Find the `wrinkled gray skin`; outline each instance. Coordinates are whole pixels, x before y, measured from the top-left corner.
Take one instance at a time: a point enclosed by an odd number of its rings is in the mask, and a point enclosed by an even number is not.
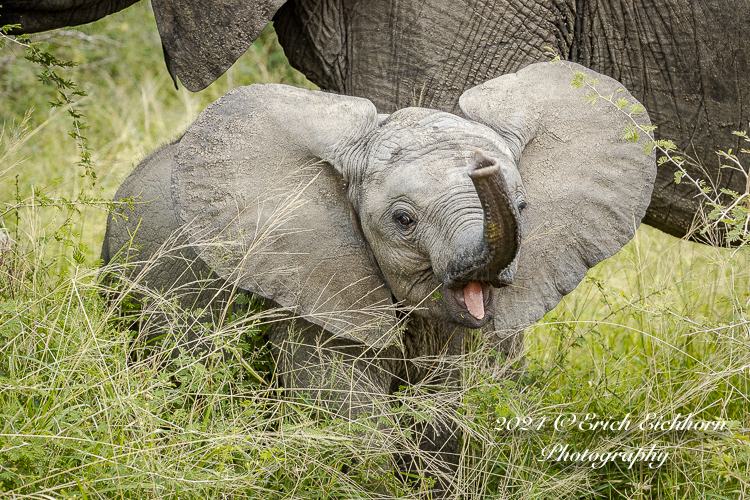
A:
[[[473,317],[454,295],[461,295],[462,284],[475,281],[487,266],[483,209],[474,186],[467,173],[477,150],[503,161],[510,202],[518,219],[518,207],[525,203],[523,183],[505,142],[486,126],[432,110],[413,108],[400,110],[398,119],[387,119],[366,140],[332,153],[332,157],[344,156],[344,178],[354,180],[349,197],[361,223],[361,237],[369,243],[365,257],[376,262],[389,289],[404,311],[415,309],[407,329],[390,345],[369,346],[383,341],[357,342],[302,319],[295,319],[293,334],[288,323],[276,323],[269,332],[281,385],[309,393],[331,409],[354,419],[365,413],[388,414],[387,397],[404,385],[421,383],[455,389],[459,375],[447,360],[462,354],[466,327],[482,327],[493,319],[494,288],[483,281],[485,315],[482,320]],[[128,258],[147,259],[157,254],[168,236],[181,232],[171,201],[172,164],[181,144],[175,142],[156,151],[143,160],[119,189],[115,198],[138,196],[152,202],[140,206],[124,221],[109,221],[101,258],[108,262],[124,247]],[[176,290],[185,306],[211,307],[216,317],[230,301],[231,288],[189,246],[163,258],[144,278],[150,287]],[[439,465],[431,469],[431,475],[448,474],[456,463],[457,437],[452,427],[426,425],[422,430],[421,450],[433,453]],[[515,272],[508,265],[515,252],[501,262],[503,281],[512,282]],[[519,348],[520,336],[496,345],[505,352]],[[404,226],[393,218],[407,213],[417,222]],[[205,343],[189,333],[189,347],[206,348]],[[440,358],[431,366],[411,361],[426,357]],[[328,243],[310,234],[308,245],[323,246]],[[416,471],[414,463],[402,456],[402,469]],[[143,324],[141,328],[151,336],[164,334]],[[448,478],[442,478],[436,490],[448,490]],[[391,314],[381,321],[396,332]],[[445,300],[426,300],[438,289]],[[149,314],[149,320],[162,326],[167,323]],[[187,244],[186,238],[177,238],[176,244]],[[377,338],[389,334],[380,329]],[[474,269],[463,274],[455,269]],[[273,293],[266,298],[279,300]],[[249,289],[262,294],[262,288]]]
[[[117,261],[116,254],[157,261],[156,265],[132,278],[150,287],[179,295],[183,304],[211,305],[217,314],[238,291],[257,293],[298,316],[292,329],[288,321],[277,324],[270,333],[281,384],[292,391],[311,392],[336,411],[352,418],[366,414],[389,415],[388,399],[399,386],[412,383],[453,388],[460,382],[454,359],[462,354],[465,337],[473,327],[507,342],[501,349],[507,352],[521,337],[512,335],[542,317],[581,281],[590,267],[613,254],[632,237],[648,205],[655,175],[655,159],[621,138],[626,116],[604,103],[586,104],[582,91],[571,88],[569,68],[544,63],[487,82],[462,94],[460,107],[469,120],[435,110],[411,107],[383,117],[368,100],[277,85],[257,85],[237,88],[207,108],[179,141],[148,156],[125,181],[114,198],[138,196],[151,203],[137,205],[127,220],[110,218],[101,255],[106,262]],[[456,434],[449,423],[424,425],[420,448],[439,460],[429,468],[440,479],[438,489],[450,491],[450,472],[456,464]],[[158,257],[159,248],[174,237],[186,246],[177,257]],[[469,287],[482,289],[482,313],[472,314],[468,304]],[[605,76],[596,74],[607,92],[615,92],[621,85]],[[203,278],[203,291],[190,283]],[[650,123],[645,115],[638,118],[642,126]],[[624,89],[619,95],[636,102]]]
[[[720,186],[744,193],[746,180],[740,172],[720,168],[714,151],[740,148],[739,140],[730,132],[745,129],[750,119],[750,105],[743,95],[750,86],[750,4],[745,0],[622,2],[603,0],[565,0],[526,2],[511,0],[451,0],[362,2],[354,0],[276,0],[207,2],[154,0],[153,4],[169,70],[190,90],[199,91],[217,78],[242,54],[271,18],[290,63],[323,89],[370,99],[383,114],[414,104],[460,114],[458,98],[465,90],[491,78],[516,71],[533,62],[548,60],[543,47],[553,47],[562,57],[619,80],[644,104],[657,128],[656,137],[675,140],[677,146],[702,162],[705,174],[690,166],[691,175],[716,180]],[[4,1],[4,22],[19,22],[31,32],[91,21],[133,3],[72,0]],[[674,184],[675,165],[661,165],[645,223],[680,237],[688,232],[699,202],[695,188],[688,183]]]

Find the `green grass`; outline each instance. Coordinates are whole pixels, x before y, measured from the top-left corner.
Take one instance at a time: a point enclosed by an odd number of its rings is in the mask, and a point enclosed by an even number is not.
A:
[[[52,199],[85,197],[108,200],[135,164],[151,150],[180,136],[205,106],[237,84],[281,82],[312,87],[300,74],[289,68],[270,29],[224,77],[201,94],[175,91],[164,66],[152,14],[143,2],[114,17],[50,38],[50,48],[59,58],[76,60],[80,65],[64,72],[89,93],[81,103],[98,178],[82,177],[69,116],[47,106],[54,92],[34,79],[38,69],[22,59],[23,51],[9,46],[0,51],[0,119],[5,125],[1,151],[12,150],[0,165],[0,210],[14,245],[0,257],[0,490],[9,498],[376,498],[380,495],[414,498],[427,488],[423,481],[404,481],[390,473],[390,456],[365,438],[387,432],[365,420],[355,425],[330,415],[310,401],[289,402],[265,383],[268,355],[259,345],[261,317],[252,310],[207,333],[228,356],[209,351],[200,362],[188,355],[169,362],[164,352],[142,357],[128,330],[121,290],[111,290],[112,302],[102,299],[97,263],[107,213],[100,207],[48,207]],[[525,335],[526,369],[518,384],[507,381],[507,365],[495,361],[489,345],[476,338],[462,361],[464,388],[432,395],[417,388],[395,396],[390,420],[414,421],[430,415],[453,420],[463,431],[461,467],[456,482],[462,498],[744,499],[750,483],[748,302],[750,298],[748,250],[724,250],[678,240],[643,226],[622,252],[593,269],[585,282]],[[539,461],[545,447],[566,443],[574,450],[626,451],[654,445],[670,456],[658,470],[638,461],[631,469],[617,461],[596,470],[585,463]],[[667,419],[694,413],[694,420],[725,421],[725,431],[641,431],[636,425],[651,413]],[[634,424],[629,431],[556,430],[549,422],[569,413],[621,420],[627,413]],[[533,430],[496,430],[498,419],[517,417],[532,422]],[[192,315],[167,300],[159,306],[169,315]],[[401,429],[390,437],[408,449],[410,435]],[[451,400],[463,401],[457,410],[444,403]],[[35,108],[23,127],[23,116]],[[32,192],[40,188],[47,201]]]
[[[14,174],[18,174],[19,196],[26,199],[32,192],[32,188],[47,188],[47,195],[72,198],[85,189],[88,195],[110,199],[119,185],[142,158],[158,147],[179,138],[205,107],[235,86],[256,83],[283,83],[310,88],[315,87],[289,66],[272,29],[267,29],[256,42],[227,73],[204,91],[194,94],[181,87],[176,91],[164,64],[161,46],[152,12],[146,3],[141,3],[98,22],[36,38],[49,39],[49,48],[59,59],[75,61],[79,65],[63,72],[63,76],[76,82],[88,95],[79,102],[88,128],[84,133],[88,140],[98,177],[96,189],[90,189],[90,179],[80,177],[81,171],[73,166],[79,158],[76,143],[67,135],[73,126],[64,109],[51,110],[47,103],[55,98],[55,89],[35,81],[40,69],[23,59],[24,52],[11,44],[0,52],[0,121],[9,129],[20,122],[28,110],[33,110],[27,126],[32,134],[17,152],[16,159],[27,159],[12,172],[2,173],[5,168],[0,168],[0,201],[16,198]],[[106,216],[103,211],[86,210],[76,222],[77,241],[85,245],[87,258],[98,258]],[[66,213],[54,218],[46,216],[41,230],[52,232],[64,222]]]

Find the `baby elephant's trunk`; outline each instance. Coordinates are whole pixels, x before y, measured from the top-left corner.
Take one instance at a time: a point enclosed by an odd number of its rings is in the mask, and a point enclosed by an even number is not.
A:
[[[487,157],[482,153],[478,151],[475,156],[475,160],[470,169],[469,175],[475,187],[484,212],[484,233],[487,243],[487,254],[484,260],[488,264],[481,272],[482,276],[477,278],[487,281],[494,287],[501,287],[509,282],[501,280],[499,275],[514,261],[520,246],[521,236],[519,214],[518,210],[508,190],[505,179],[497,160]]]

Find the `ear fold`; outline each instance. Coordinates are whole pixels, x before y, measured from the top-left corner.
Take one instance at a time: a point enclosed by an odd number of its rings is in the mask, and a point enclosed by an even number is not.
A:
[[[185,87],[193,92],[202,90],[219,78],[251,45],[286,0],[193,0],[177,2],[170,0],[152,0],[152,6],[162,42],[165,60],[172,78],[178,77]]]
[[[538,62],[516,73],[502,76],[466,91],[460,99],[460,107],[467,116],[491,127],[511,143],[511,148],[520,154],[519,168],[527,193],[529,205],[522,215],[524,234],[514,285],[499,290],[496,302],[495,329],[500,330],[517,330],[527,326],[541,318],[578,285],[591,267],[614,254],[633,237],[650,201],[656,170],[655,156],[645,154],[642,145],[626,141],[621,135],[630,120],[613,105],[600,99],[593,106],[584,99],[585,90],[572,87],[573,74],[566,66]],[[612,94],[635,105],[636,100],[618,82],[573,63],[572,69],[598,79],[597,90],[603,95]],[[644,111],[635,118],[642,125],[651,125]]]
[[[390,294],[353,220],[342,176],[343,156],[378,124],[375,106],[363,99],[309,91],[281,85],[254,85],[235,89],[208,107],[188,130],[180,142],[172,172],[172,194],[178,222],[188,225],[191,243],[197,248],[202,259],[220,276],[242,288],[263,295],[339,336],[377,346],[394,341],[396,320]]]

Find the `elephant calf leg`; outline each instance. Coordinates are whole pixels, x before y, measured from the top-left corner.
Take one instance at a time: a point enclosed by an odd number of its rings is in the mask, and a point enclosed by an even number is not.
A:
[[[270,329],[269,338],[276,361],[278,382],[292,398],[312,403],[316,406],[324,408],[329,412],[370,427],[373,431],[360,431],[360,436],[366,439],[368,448],[388,454],[395,448],[393,432],[394,426],[387,423],[392,417],[391,397],[389,393],[392,376],[389,357],[367,348],[361,344],[334,337],[320,328],[298,319],[292,327],[285,321]],[[389,471],[383,470],[383,478]]]
[[[277,375],[280,385],[298,397],[310,398],[333,413],[352,419],[368,414],[379,414],[388,408],[388,390],[392,375],[382,361],[360,344],[333,337],[320,328],[298,320],[293,328],[282,322],[271,329],[270,340],[277,363]]]
[[[378,423],[384,416],[390,420],[393,414],[393,400],[392,391],[407,383],[406,364],[400,351],[394,348],[376,352],[360,344],[333,337],[318,327],[298,321],[295,329],[283,324],[271,328],[270,339],[276,360],[279,383],[296,398],[314,402],[331,412],[353,420],[371,417]],[[417,437],[419,450],[409,448],[393,456],[405,473],[435,478],[432,494],[434,498],[449,495],[458,460],[458,437],[453,420],[441,418],[434,422],[414,422],[409,426]],[[394,452],[399,448],[397,442],[404,442],[404,436],[393,433],[393,427],[376,423],[372,432],[370,445],[377,449]],[[458,372],[441,362],[432,372],[427,385],[444,387],[458,386]]]
[[[411,421],[411,426],[418,450],[409,451],[401,455],[402,467],[409,477],[424,477],[432,479],[431,498],[450,498],[455,490],[453,483],[459,460],[459,440],[460,432],[455,419],[455,412],[461,398],[454,398],[460,382],[459,372],[446,364],[438,362],[434,364],[430,374],[423,382],[428,386],[445,388],[444,392],[428,389],[433,402],[419,421]]]

